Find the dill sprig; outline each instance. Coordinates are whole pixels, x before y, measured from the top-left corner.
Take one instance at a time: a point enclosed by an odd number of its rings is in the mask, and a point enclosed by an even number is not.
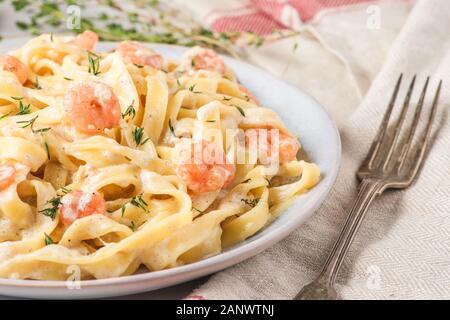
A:
[[[124,2],[109,0],[99,0],[91,1],[83,0],[45,1],[15,0],[10,3],[16,11],[22,11],[17,17],[25,16],[26,20],[17,21],[16,25],[21,29],[29,32],[33,35],[41,34],[45,30],[52,32],[58,32],[64,30],[67,22],[76,21],[76,17],[67,14],[67,6],[76,4],[83,9],[83,14],[76,28],[68,28],[75,34],[80,33],[86,30],[91,30],[97,33],[102,41],[118,41],[129,40],[190,46],[199,45],[227,53],[235,57],[239,56],[236,44],[245,42],[249,46],[260,47],[267,39],[273,41],[295,35],[295,32],[280,32],[274,29],[272,34],[264,38],[251,32],[212,32],[202,27],[199,23],[167,1],[161,6],[157,0]],[[89,11],[87,7],[94,7],[99,10]],[[148,23],[150,15],[152,19],[152,26]]]
[[[36,129],[34,128],[34,124],[39,116],[37,116],[29,120],[18,121],[15,123],[21,124],[25,124],[21,127],[22,129],[25,128],[29,127],[31,128],[31,132],[36,133],[43,133],[48,131],[52,128],[46,128]]]
[[[37,116],[29,120],[19,121],[15,122],[18,124],[25,124],[20,128],[25,128],[30,127],[32,132],[35,133],[43,133],[49,131],[51,128],[48,127],[39,129],[34,129],[34,126],[35,122],[39,116]]]
[[[122,117],[124,120],[127,116],[131,118],[132,119],[134,119],[136,115],[136,111],[133,106],[132,103],[125,111],[122,115]]]
[[[49,161],[50,159],[50,152],[48,143],[45,141],[44,144],[48,159]]]
[[[131,201],[130,200],[130,204],[143,210],[146,212],[148,212],[148,204],[142,197],[142,195],[138,195],[138,196],[133,197]]]
[[[245,199],[241,199],[241,201],[245,203],[247,205],[253,208],[257,205],[260,199],[261,198],[247,199],[243,198]]]
[[[239,112],[244,118],[246,115],[242,107],[235,105],[233,105]]]
[[[23,101],[21,99],[19,102],[19,109],[16,115],[22,115],[29,114],[31,112],[31,108],[30,104],[24,105]]]
[[[8,113],[0,116],[0,120],[2,120],[7,117],[11,115],[13,113],[11,112]]]
[[[174,137],[177,137],[175,133],[175,132],[171,119],[169,119],[168,125],[169,129]]]
[[[48,245],[54,244],[55,243],[53,239],[46,233],[44,233],[44,239],[46,247]]]
[[[68,193],[72,191],[64,187],[60,190],[62,194],[57,194],[57,195],[46,202],[47,203],[45,204],[50,206],[39,211],[39,213],[41,213],[46,216],[50,217],[53,221],[55,219],[59,209],[61,205],[61,198]]]
[[[131,221],[131,225],[129,226],[132,231],[135,232],[136,231],[136,227],[134,221]]]
[[[62,196],[57,196],[47,201],[46,205],[50,205],[50,207],[40,210],[39,213],[41,213],[44,215],[49,217],[53,220],[55,219],[58,212],[59,208],[61,204],[61,200]]]
[[[195,88],[196,84],[191,85],[188,89],[195,94],[200,94],[203,92],[199,91],[195,91]]]
[[[89,51],[88,52],[88,62],[89,66],[87,71],[95,76],[97,76],[99,73],[100,75],[100,56],[96,55],[96,54]]]
[[[135,142],[137,147],[143,145],[147,142],[148,142],[149,138],[147,138],[143,140],[144,136],[144,128],[140,127],[136,127],[132,132],[133,138]]]
[[[36,80],[34,84],[34,88],[38,90],[41,90],[42,88],[40,84],[39,83],[39,79],[40,78],[36,77]]]

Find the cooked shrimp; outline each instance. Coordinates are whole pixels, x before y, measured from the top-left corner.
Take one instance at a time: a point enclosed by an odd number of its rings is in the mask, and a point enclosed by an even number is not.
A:
[[[76,129],[82,132],[93,134],[99,133],[107,128],[112,128],[118,125],[121,117],[121,108],[118,99],[112,90],[108,85],[99,82],[91,81],[81,81],[69,89],[64,98],[64,105],[69,118],[72,122]]]
[[[116,50],[123,58],[127,63],[132,63],[137,65],[141,65],[150,66],[156,69],[162,69],[164,60],[162,56],[151,49],[146,47],[138,42],[130,41],[125,41],[118,44]]]
[[[218,144],[208,142],[203,140],[191,144],[191,147],[186,154],[182,154],[180,163],[177,169],[177,175],[183,179],[191,191],[195,193],[200,193],[216,191],[226,187],[232,182],[235,176],[235,168],[233,164],[229,163],[227,158],[222,149]]]
[[[65,226],[69,226],[76,220],[80,218],[95,214],[104,214],[106,211],[106,205],[105,201],[102,196],[97,193],[86,193],[80,190],[74,190],[61,198],[61,206],[59,210],[60,216],[59,214],[60,219]]]
[[[199,47],[195,47],[185,52],[183,58],[185,66],[190,70],[207,70],[216,72],[222,75],[225,73],[225,64],[222,58],[213,50]]]
[[[5,189],[9,187],[14,181],[16,173],[16,170],[14,166],[9,164],[4,164],[0,165],[0,191]]]
[[[272,145],[276,141],[272,141],[272,137],[271,130],[260,128],[256,129],[250,129],[246,131],[245,136],[247,145],[251,146],[256,144],[259,152],[265,155],[270,157],[272,152]],[[296,160],[298,151],[300,148],[300,144],[297,139],[294,138],[281,132],[278,132],[278,137],[279,141],[278,150],[279,159],[280,163],[290,162],[291,161]]]
[[[260,103],[256,97],[245,87],[239,84],[239,88],[249,99],[255,103],[255,104],[260,105]]]
[[[27,81],[28,77],[28,71],[26,66],[18,59],[12,56],[8,55],[0,55],[0,69],[10,72],[16,75],[17,78],[21,84],[23,84]]]
[[[96,33],[89,30],[87,30],[82,33],[76,36],[74,40],[71,41],[71,43],[90,51],[94,50],[99,39],[98,35]]]

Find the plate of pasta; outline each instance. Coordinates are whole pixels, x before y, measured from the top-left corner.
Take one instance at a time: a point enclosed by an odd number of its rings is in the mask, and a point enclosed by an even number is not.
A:
[[[0,294],[27,297],[87,298],[115,296],[153,290],[207,275],[233,265],[260,252],[285,237],[307,219],[323,201],[334,183],[340,163],[340,141],[337,129],[325,111],[314,99],[263,71],[240,61],[218,55],[214,50],[199,47],[187,48],[165,45],[145,45],[137,42],[99,43],[96,33],[86,31],[76,37],[45,34],[35,38],[3,41],[0,48]]]

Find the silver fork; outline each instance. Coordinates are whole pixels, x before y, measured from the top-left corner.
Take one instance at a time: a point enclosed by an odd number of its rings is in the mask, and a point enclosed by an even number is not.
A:
[[[397,97],[403,76],[400,75],[375,139],[365,159],[357,172],[357,177],[360,181],[358,196],[351,209],[344,226],[320,274],[314,281],[302,288],[294,299],[298,300],[315,299],[338,299],[338,294],[334,285],[338,272],[369,206],[376,196],[380,195],[389,188],[402,189],[410,186],[420,169],[431,137],[432,126],[435,116],[442,84],[442,79],[436,90],[431,109],[424,131],[418,138],[417,146],[413,148],[413,141],[419,123],[430,78],[428,77],[424,85],[414,113],[411,125],[403,131],[402,127],[405,121],[416,79],[416,75],[412,80],[403,103],[399,116],[393,127],[392,132],[388,132],[388,125]]]

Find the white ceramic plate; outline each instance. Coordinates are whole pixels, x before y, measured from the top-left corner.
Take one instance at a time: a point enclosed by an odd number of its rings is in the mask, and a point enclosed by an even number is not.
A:
[[[290,208],[280,215],[274,222],[252,237],[220,254],[195,263],[166,270],[144,273],[118,278],[82,281],[79,289],[68,289],[65,281],[44,281],[0,279],[0,295],[36,298],[89,298],[118,296],[154,290],[184,282],[222,270],[257,254],[281,240],[301,225],[322,203],[333,185],[340,165],[341,149],[339,134],[335,125],[323,108],[310,96],[257,68],[237,60],[226,58],[226,62],[234,71],[241,82],[265,105],[277,111],[289,129],[299,136],[303,147],[309,156],[321,169],[322,179],[316,187],[307,193],[297,198]],[[165,45],[151,45],[154,49],[167,57],[179,59],[185,48]],[[0,54],[23,45],[25,39],[15,39],[0,41]],[[113,49],[116,45],[109,43],[101,43],[99,51]]]

